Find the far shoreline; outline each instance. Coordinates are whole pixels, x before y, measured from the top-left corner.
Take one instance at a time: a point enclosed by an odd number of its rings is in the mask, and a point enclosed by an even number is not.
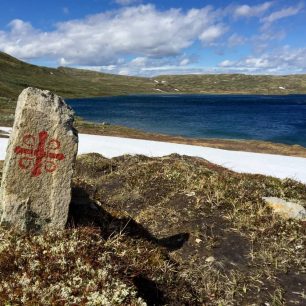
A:
[[[293,144],[293,145],[260,140],[234,139],[210,138],[195,138],[148,132],[124,126],[109,124],[105,124],[86,121],[80,117],[76,117],[75,126],[80,133],[90,134],[95,135],[110,136],[139,139],[160,141],[173,143],[194,145],[199,146],[215,148],[227,150],[260,153],[274,154],[288,156],[301,157],[306,158],[306,148],[298,144]],[[14,118],[14,114],[16,103],[10,101],[4,102],[0,111],[0,126],[7,127],[12,127]],[[221,95],[241,95],[242,93],[187,93],[168,93],[160,93],[136,94],[140,96],[145,95],[160,95],[164,94],[173,96],[176,95]],[[65,100],[99,99],[100,97],[90,97],[86,98],[82,97],[76,98],[65,98]],[[244,95],[266,96],[266,94],[245,93]],[[108,95],[102,97],[120,97],[125,95]],[[305,94],[291,94],[283,94],[283,96],[294,95],[304,96]],[[275,96],[282,96],[279,94],[272,94]]]
[[[301,144],[295,143],[275,142],[267,140],[231,138],[198,137],[170,134],[164,134],[163,132],[144,130],[136,128],[108,123],[97,122],[78,117],[78,128],[81,133],[109,136],[115,136],[129,138],[160,141],[209,147],[229,150],[261,153],[265,153],[301,157],[306,157],[306,147]],[[235,96],[243,95],[244,96],[263,97],[269,95],[260,93],[259,94],[249,93],[244,94],[238,93],[187,93],[162,93],[161,92],[154,94],[135,94],[117,95],[109,96],[110,99],[114,98],[114,99],[126,96],[152,96],[170,96],[222,96],[226,95]],[[80,101],[90,99],[95,99],[99,100],[100,97],[90,98],[80,98],[65,99],[69,105],[69,101]],[[301,94],[291,93],[289,94],[273,94],[273,96],[299,96],[306,97],[306,94]]]
[[[65,101],[70,100],[79,100],[94,99],[115,97],[136,96],[164,96],[162,95],[169,96],[224,96],[240,96],[238,95],[245,96],[305,96],[306,98],[306,93],[282,93],[284,94],[278,93],[263,93],[241,92],[198,92],[178,92],[176,93],[164,91],[165,92],[141,93],[132,93],[112,95],[91,96],[85,97],[72,97],[63,98]]]
[[[271,154],[306,158],[306,148],[300,145],[290,145],[258,140],[209,138],[193,138],[146,132],[144,131],[123,126],[109,124],[97,123],[86,121],[79,117],[76,117],[75,126],[79,133],[92,135],[109,136],[135,139],[148,140],[190,145],[207,147],[235,151]],[[0,126],[5,127],[12,128],[12,122],[8,123],[2,122],[0,120]],[[0,129],[0,138],[7,138],[8,136],[1,133],[1,127]]]
[[[257,140],[228,139],[210,138],[193,138],[148,132],[123,126],[90,122],[86,121],[79,117],[77,117],[75,124],[76,129],[81,133],[86,134],[118,137],[148,140],[160,141],[173,143],[184,144],[207,147],[236,151],[273,154],[306,158],[306,148],[297,144],[293,145]]]

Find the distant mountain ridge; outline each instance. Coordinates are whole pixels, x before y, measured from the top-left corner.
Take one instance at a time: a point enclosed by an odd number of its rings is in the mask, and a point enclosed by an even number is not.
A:
[[[0,97],[6,97],[15,99],[24,88],[31,86],[50,90],[66,98],[93,97],[115,95],[140,94],[151,94],[164,93],[177,94],[181,93],[190,94],[288,94],[299,94],[306,93],[306,75],[271,76],[234,74],[179,75],[159,76],[151,78],[126,76],[102,73],[98,72],[80,69],[62,67],[56,68],[41,67],[21,61],[5,53],[0,52]]]

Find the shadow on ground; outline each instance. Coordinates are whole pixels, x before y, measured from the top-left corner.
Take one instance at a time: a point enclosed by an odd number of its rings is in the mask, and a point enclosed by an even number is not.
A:
[[[143,156],[123,156],[109,159],[95,153],[79,156],[76,164],[73,195],[69,221],[70,226],[92,226],[100,228],[102,237],[106,240],[120,233],[132,241],[133,247],[128,250],[131,257],[143,242],[149,244],[152,251],[162,249],[170,264],[174,264],[174,272],[162,283],[158,282],[170,272],[162,269],[153,276],[148,274],[138,274],[133,277],[133,283],[141,296],[150,305],[175,304],[184,305],[186,300],[193,305],[252,305],[294,303],[301,306],[305,301],[305,293],[302,288],[305,283],[305,275],[302,268],[305,264],[304,241],[304,228],[297,222],[287,222],[273,216],[262,200],[262,196],[275,196],[306,201],[306,186],[291,180],[280,180],[270,177],[235,173],[201,159],[175,155],[159,158],[150,158]],[[183,293],[185,285],[192,288]],[[169,296],[176,299],[169,302]],[[143,255],[136,259],[142,261]]]
[[[156,238],[152,235],[140,224],[139,224],[131,218],[124,217],[120,218],[113,216],[94,201],[90,199],[90,196],[86,190],[79,187],[74,187],[72,195],[72,201],[70,207],[68,225],[71,226],[90,226],[99,227],[101,230],[101,234],[104,239],[108,239],[112,235],[123,233],[131,237],[136,238],[144,239],[159,246],[166,248],[169,251],[179,250],[189,238],[189,233],[181,233],[160,239]]]
[[[157,246],[164,248],[168,251],[174,251],[180,249],[189,238],[189,233],[181,233],[160,239],[158,239],[152,235],[140,224],[139,224],[131,218],[118,218],[112,215],[91,199],[89,193],[81,187],[74,187],[72,193],[72,199],[69,212],[69,217],[67,225],[69,227],[91,226],[100,228],[102,238],[106,240],[115,235],[119,234],[123,234],[135,239],[139,239],[147,241]],[[135,276],[133,279],[134,284],[137,289],[139,296],[149,305],[163,305],[167,303],[164,293],[159,289],[157,284],[152,280],[140,274]]]

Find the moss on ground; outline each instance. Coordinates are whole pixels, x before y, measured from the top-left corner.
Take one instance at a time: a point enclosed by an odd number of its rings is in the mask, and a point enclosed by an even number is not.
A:
[[[73,305],[73,300],[79,305],[95,305],[90,299],[95,300],[97,305],[109,304],[187,305],[305,305],[306,293],[305,223],[292,220],[286,221],[274,215],[262,200],[262,196],[274,196],[306,202],[306,186],[292,180],[280,180],[259,175],[238,174],[212,164],[202,159],[175,155],[162,158],[150,158],[142,156],[123,156],[109,160],[98,154],[89,154],[78,157],[73,185],[73,194],[67,229],[62,233],[51,233],[40,236],[22,235],[1,229],[0,268],[0,303],[24,299],[24,305],[42,304]]]
[[[170,258],[178,264],[177,273],[186,280],[196,292],[198,302],[206,302],[212,305],[245,305],[267,303],[277,305],[295,301],[301,304],[305,303],[306,273],[305,243],[305,225],[296,221],[284,221],[273,215],[262,200],[262,196],[276,196],[289,199],[295,199],[306,203],[306,186],[291,180],[280,180],[259,175],[238,174],[212,164],[201,159],[173,155],[165,158],[156,158],[123,156],[118,158],[105,159],[96,153],[79,157],[76,178],[78,183],[82,182],[90,195],[110,214],[119,218],[131,218],[151,235],[156,243],[168,249]],[[98,162],[103,164],[104,174],[99,177],[91,174],[91,167]]]

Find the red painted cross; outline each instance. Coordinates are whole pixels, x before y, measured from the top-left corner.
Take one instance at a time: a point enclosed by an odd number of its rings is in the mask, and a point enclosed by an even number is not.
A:
[[[37,177],[42,173],[41,167],[44,166],[45,170],[51,173],[57,169],[57,165],[54,160],[62,160],[66,157],[61,153],[55,153],[49,152],[60,149],[60,143],[57,139],[52,139],[47,142],[48,134],[45,130],[38,133],[39,139],[38,145],[34,149],[35,143],[35,137],[29,133],[23,137],[23,143],[30,148],[25,148],[18,146],[13,150],[17,154],[24,155],[28,155],[21,157],[18,163],[20,168],[24,169],[28,169],[35,159],[34,165],[31,172],[32,176]]]

